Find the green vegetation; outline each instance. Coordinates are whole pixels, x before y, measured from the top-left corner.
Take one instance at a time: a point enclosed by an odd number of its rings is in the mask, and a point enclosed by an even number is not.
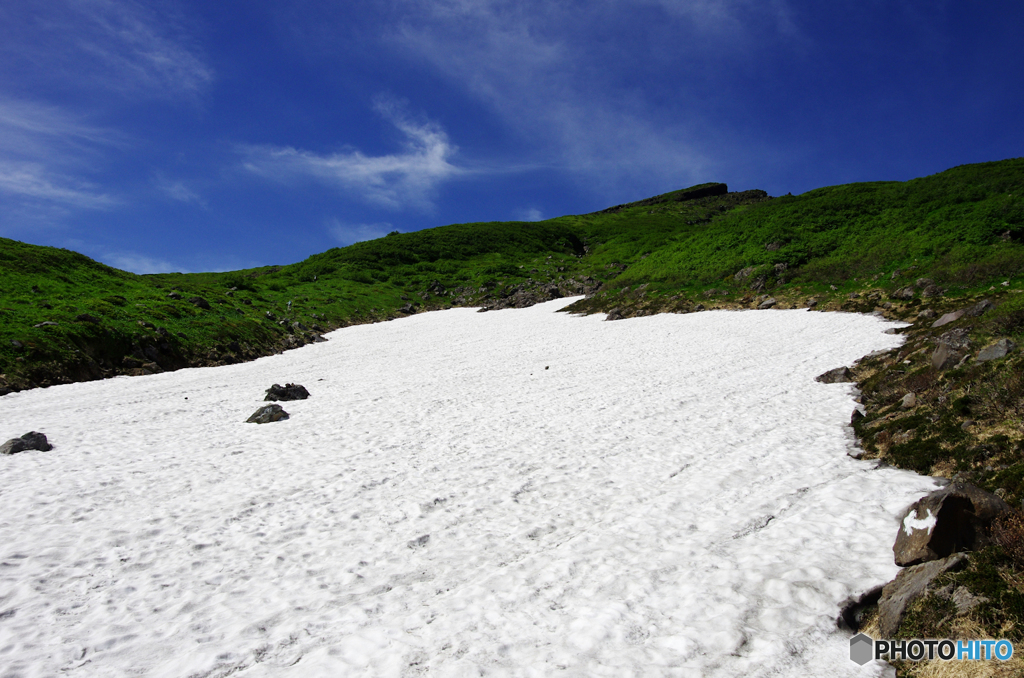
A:
[[[391,233],[383,238],[321,253],[295,264],[224,273],[135,275],[110,268],[76,253],[0,239],[0,389],[13,388],[248,359],[315,340],[317,333],[349,324],[387,320],[408,312],[462,305],[500,307],[512,294],[536,301],[557,285],[564,294],[601,289],[569,310],[582,313],[620,309],[624,315],[753,305],[768,292],[793,306],[812,294],[825,306],[868,311],[874,304],[851,304],[844,296],[868,285],[884,294],[925,275],[951,294],[970,294],[998,281],[1024,276],[1024,159],[959,167],[913,181],[854,184],[818,189],[802,195],[770,199],[761,190],[726,194],[724,184],[704,184],[587,215],[567,216],[536,223],[504,222],[453,225],[412,233]],[[1001,313],[1008,332],[1024,325],[1024,309],[1014,308]]]

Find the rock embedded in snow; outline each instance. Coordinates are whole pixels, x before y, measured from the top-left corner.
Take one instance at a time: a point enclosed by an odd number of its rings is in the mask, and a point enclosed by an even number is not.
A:
[[[0,446],[0,455],[10,455],[30,450],[47,451],[53,449],[51,445],[44,434],[32,431],[23,435],[19,438],[12,439]]]
[[[844,365],[843,367],[835,368],[824,373],[816,377],[815,381],[823,383],[844,383],[855,382],[854,374]]]
[[[246,420],[246,423],[254,423],[261,424],[274,422],[290,418],[288,414],[280,405],[274,404],[261,407]]]
[[[605,321],[612,321],[622,319],[621,308],[615,307],[610,310],[606,316]]]
[[[929,494],[912,505],[904,515],[893,548],[895,563],[900,566],[909,566],[946,557],[953,553],[978,549],[990,544],[990,527],[993,519],[1010,508],[1001,498],[967,483],[957,482]]]
[[[309,397],[309,391],[303,386],[298,384],[288,383],[284,386],[274,383],[266,392],[265,401],[284,401],[303,400]]]
[[[770,297],[765,299],[759,304],[757,308],[761,310],[769,309],[777,304],[777,299]]]
[[[962,570],[968,564],[968,557],[960,552],[942,559],[908,567],[901,571],[894,580],[885,586],[878,604],[878,613],[879,633],[882,637],[893,637],[897,631],[909,604],[926,593],[931,582],[945,572]]]

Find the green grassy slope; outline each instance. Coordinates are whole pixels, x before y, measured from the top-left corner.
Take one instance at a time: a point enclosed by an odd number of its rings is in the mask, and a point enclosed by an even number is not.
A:
[[[914,181],[853,184],[823,188],[800,195],[770,199],[760,190],[726,194],[724,184],[705,184],[589,214],[561,217],[538,223],[504,222],[452,225],[336,248],[291,265],[225,273],[138,275],[118,271],[71,252],[0,239],[0,388],[12,388],[247,359],[314,340],[317,333],[348,324],[385,320],[409,312],[458,305],[499,306],[518,292],[528,301],[546,298],[554,284],[563,291],[602,289],[572,310],[587,312],[624,308],[627,314],[696,308],[698,302],[712,297],[717,304],[750,305],[753,294],[837,296],[859,288],[875,277],[879,289],[892,290],[916,277],[929,276],[950,293],[969,291],[1024,272],[1024,159],[959,167]],[[209,308],[188,302],[197,297],[207,300]]]

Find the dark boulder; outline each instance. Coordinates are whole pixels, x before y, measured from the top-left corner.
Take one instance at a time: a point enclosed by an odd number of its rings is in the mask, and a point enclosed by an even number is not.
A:
[[[289,401],[306,399],[310,395],[306,388],[301,385],[289,383],[284,386],[277,384],[273,384],[266,392],[265,401]]]
[[[100,323],[100,319],[87,313],[83,313],[76,316],[76,320],[82,322],[87,322],[96,324]]]
[[[209,310],[210,306],[209,302],[201,297],[192,297],[187,301],[197,307],[205,310]]]
[[[623,318],[620,307],[615,307],[610,310],[604,320],[609,321],[618,320]]]
[[[178,300],[182,299],[182,297],[180,293],[171,291],[167,296],[167,298],[174,300]]]
[[[965,568],[969,560],[966,555],[957,553],[939,560],[935,560],[903,569],[892,582],[885,585],[878,603],[878,613],[879,635],[884,638],[894,637],[905,614],[907,608],[913,601],[927,593],[929,585],[938,577],[948,571],[957,571]]]
[[[941,559],[958,552],[977,550],[991,543],[991,523],[997,517],[1011,508],[997,496],[967,483],[955,482],[924,497],[910,507],[904,515],[893,547],[895,563],[901,567]]]
[[[988,299],[984,299],[966,310],[966,315],[973,317],[979,317],[989,310],[993,309],[994,305]]]
[[[944,291],[943,289],[935,285],[929,285],[922,290],[921,294],[923,298],[931,298],[938,297],[943,295]]]
[[[763,310],[770,309],[778,303],[776,299],[772,297],[768,297],[759,303],[757,307],[759,310]]]
[[[274,422],[290,418],[280,405],[274,404],[262,406],[246,420],[246,423],[254,423],[261,424]]]
[[[849,597],[840,604],[840,614],[837,620],[837,624],[840,629],[855,632],[859,630],[863,621],[864,614],[870,606],[875,605],[880,600],[884,586],[877,586],[859,595]]]
[[[45,435],[38,432],[33,431],[23,435],[19,438],[12,439],[0,446],[0,455],[9,455],[31,450],[44,451],[48,451],[52,449]]]
[[[856,381],[853,374],[848,367],[844,367],[835,368],[824,373],[816,377],[815,381],[823,383],[848,383]]]

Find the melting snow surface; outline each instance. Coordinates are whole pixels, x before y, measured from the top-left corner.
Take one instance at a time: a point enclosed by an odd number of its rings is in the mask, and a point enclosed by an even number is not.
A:
[[[881,676],[880,666],[859,667],[848,659],[848,635],[835,630],[838,602],[895,576],[891,547],[901,510],[935,487],[931,479],[849,458],[851,386],[816,384],[815,375],[899,342],[876,317],[795,311],[710,312],[615,321],[555,313],[564,300],[524,309],[479,313],[462,308],[336,331],[327,342],[245,364],[39,389],[0,397],[0,441],[35,429],[48,434],[56,449],[0,458],[0,675],[37,676],[577,676]],[[272,382],[305,384],[311,399],[283,404],[291,419],[266,425],[244,424]]]

